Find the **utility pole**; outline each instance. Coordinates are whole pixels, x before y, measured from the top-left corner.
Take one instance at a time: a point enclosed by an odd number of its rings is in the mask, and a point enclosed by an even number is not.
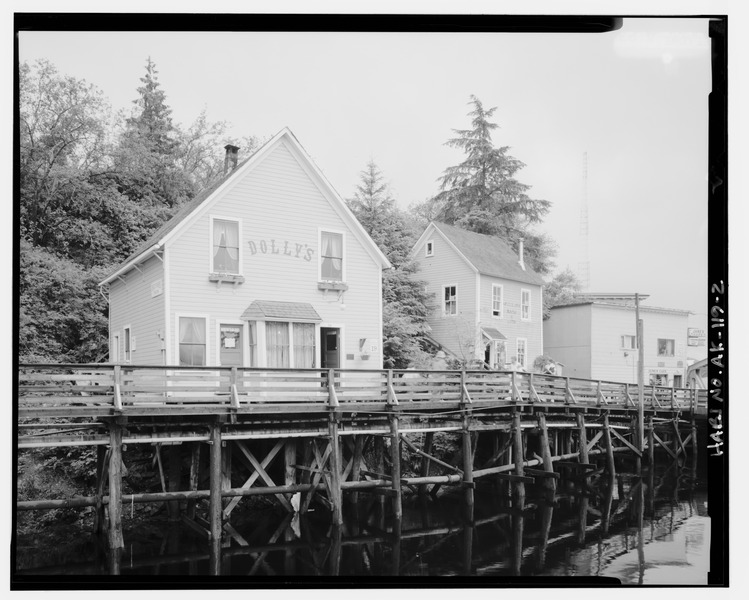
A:
[[[639,294],[635,293],[635,300],[636,324],[636,335],[638,351],[638,367],[637,372],[638,394],[638,446],[641,452],[644,450],[644,359],[643,330],[643,323],[640,318],[639,301]]]

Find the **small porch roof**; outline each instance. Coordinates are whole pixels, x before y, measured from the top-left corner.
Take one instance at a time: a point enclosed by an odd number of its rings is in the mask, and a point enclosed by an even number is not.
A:
[[[254,300],[241,315],[241,319],[251,321],[259,320],[262,321],[270,320],[320,322],[321,318],[312,305],[308,303],[260,300]]]

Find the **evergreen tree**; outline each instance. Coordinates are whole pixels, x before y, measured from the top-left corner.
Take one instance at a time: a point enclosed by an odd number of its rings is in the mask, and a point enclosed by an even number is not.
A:
[[[560,306],[572,303],[575,299],[575,293],[582,289],[582,284],[572,270],[568,268],[559,273],[544,286],[544,297],[543,318],[548,319],[550,315],[550,309],[555,306]]]
[[[159,84],[156,67],[149,57],[146,64],[146,74],[140,79],[143,85],[137,88],[138,96],[133,102],[135,106],[132,115],[125,120],[125,129],[121,136],[115,164],[120,191],[132,200],[148,206],[175,208],[194,196],[196,190],[185,171],[178,165],[178,159],[181,155],[179,133],[172,122],[171,109],[166,103],[166,95]]]
[[[527,194],[531,187],[518,181],[515,176],[525,165],[508,153],[509,147],[494,147],[491,133],[499,126],[491,120],[497,107],[486,109],[477,97],[471,96],[472,111],[468,114],[472,119],[472,129],[454,130],[456,136],[447,141],[447,145],[462,149],[466,155],[465,160],[458,165],[446,168],[440,180],[440,192],[433,198],[413,208],[414,213],[429,220],[437,220],[479,233],[501,237],[516,249],[520,238],[525,239],[526,259],[532,268],[543,274],[548,273],[553,269],[552,259],[555,253],[553,242],[545,236],[535,234],[530,227],[541,222],[551,206],[550,201],[533,199]]]
[[[423,362],[423,354],[418,341],[428,330],[427,320],[429,300],[424,291],[424,284],[416,279],[418,265],[410,258],[410,251],[416,238],[415,232],[409,226],[407,217],[398,210],[380,171],[374,162],[370,161],[365,170],[361,172],[361,181],[353,198],[348,201],[348,205],[366,230],[390,261],[394,268],[383,271],[383,342],[384,364],[385,368],[405,368],[410,364]]]

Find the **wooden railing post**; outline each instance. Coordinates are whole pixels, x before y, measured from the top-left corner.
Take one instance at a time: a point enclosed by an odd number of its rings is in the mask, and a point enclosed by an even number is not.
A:
[[[114,380],[113,385],[114,407],[115,412],[121,412],[123,409],[121,394],[122,380],[122,373],[120,365],[115,365],[113,369],[113,376]]]
[[[327,373],[328,399],[328,403],[329,407],[336,408],[339,406],[337,395],[335,389],[335,376],[334,369],[330,368]]]

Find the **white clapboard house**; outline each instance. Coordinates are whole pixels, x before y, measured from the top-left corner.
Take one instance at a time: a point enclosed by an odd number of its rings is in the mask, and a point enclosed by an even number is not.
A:
[[[434,300],[434,308],[428,319],[431,330],[430,335],[437,344],[462,361],[483,364],[490,369],[506,369],[514,356],[522,368],[530,372],[536,357],[543,354],[543,312],[542,289],[543,279],[524,262],[522,243],[518,255],[501,239],[464,230],[444,223],[432,222],[426,228],[412,250],[412,256],[420,264],[419,278],[426,282],[428,291]]]
[[[288,128],[282,130],[244,161],[237,164],[237,147],[227,146],[226,174],[185,206],[101,283],[109,298],[111,363],[147,365],[232,366],[283,368],[357,368],[378,369],[382,367],[382,270],[390,264]]]

